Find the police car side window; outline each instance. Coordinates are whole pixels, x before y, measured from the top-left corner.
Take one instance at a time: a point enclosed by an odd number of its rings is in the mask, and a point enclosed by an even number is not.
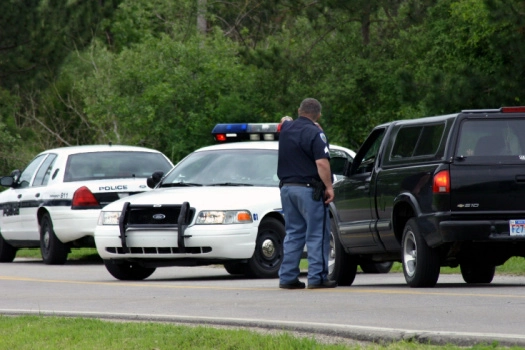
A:
[[[32,186],[39,186],[43,185],[45,186],[49,180],[54,162],[56,159],[56,154],[50,154],[44,161],[40,167],[37,173],[33,182]]]
[[[29,186],[35,172],[45,157],[47,157],[47,153],[43,155],[37,156],[26,168],[22,173],[19,180],[19,186],[20,188],[24,188]]]

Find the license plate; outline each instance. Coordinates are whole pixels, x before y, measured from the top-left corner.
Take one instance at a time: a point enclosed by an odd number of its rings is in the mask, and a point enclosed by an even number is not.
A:
[[[509,220],[509,231],[511,236],[525,236],[525,220]]]

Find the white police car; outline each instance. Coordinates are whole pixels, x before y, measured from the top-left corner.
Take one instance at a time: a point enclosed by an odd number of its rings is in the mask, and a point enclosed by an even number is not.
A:
[[[100,210],[105,205],[120,198],[149,190],[146,179],[155,171],[168,172],[173,166],[170,160],[160,152],[148,148],[112,145],[92,145],[59,148],[48,150],[37,155],[22,172],[16,170],[9,176],[5,176],[0,179],[0,185],[9,188],[0,193],[0,262],[13,262],[18,248],[40,247],[43,260],[46,264],[64,264],[71,247],[94,247],[93,236]]]
[[[243,274],[250,277],[269,278],[276,277],[282,260],[285,231],[277,175],[278,143],[277,124],[265,124],[218,124],[213,131],[213,135],[221,144],[206,147],[196,150],[181,161],[160,181],[154,190],[112,203],[103,208],[95,234],[95,239],[97,250],[110,274],[120,280],[140,280],[149,277],[159,266],[191,266],[215,264],[222,264],[230,274]],[[253,142],[228,142],[245,140]]]

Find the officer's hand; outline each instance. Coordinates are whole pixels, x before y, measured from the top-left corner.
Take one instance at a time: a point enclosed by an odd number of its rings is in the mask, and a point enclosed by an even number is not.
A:
[[[330,203],[334,200],[334,192],[333,188],[329,189],[325,189],[324,193],[324,197],[325,201],[324,202],[326,205]]]

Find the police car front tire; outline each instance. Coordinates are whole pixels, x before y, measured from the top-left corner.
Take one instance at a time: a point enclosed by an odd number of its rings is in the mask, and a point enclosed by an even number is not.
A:
[[[234,262],[228,262],[224,264],[224,267],[229,274],[234,275],[242,275],[246,273],[246,263]]]
[[[12,262],[14,259],[16,255],[17,249],[6,242],[0,234],[0,262]]]
[[[285,231],[284,224],[275,218],[266,218],[259,226],[255,250],[253,255],[247,263],[246,277],[265,278],[273,278],[278,277],[278,273],[283,257],[283,243],[285,235]]]
[[[106,268],[111,275],[117,279],[121,280],[130,281],[134,281],[143,280],[150,276],[155,272],[156,268],[149,268],[141,266],[138,264],[125,261],[104,260],[104,264]]]
[[[69,251],[69,247],[63,243],[57,238],[53,229],[52,221],[49,214],[44,214],[41,221],[40,238],[40,245],[42,258],[44,263],[50,265],[60,265],[65,264]]]

